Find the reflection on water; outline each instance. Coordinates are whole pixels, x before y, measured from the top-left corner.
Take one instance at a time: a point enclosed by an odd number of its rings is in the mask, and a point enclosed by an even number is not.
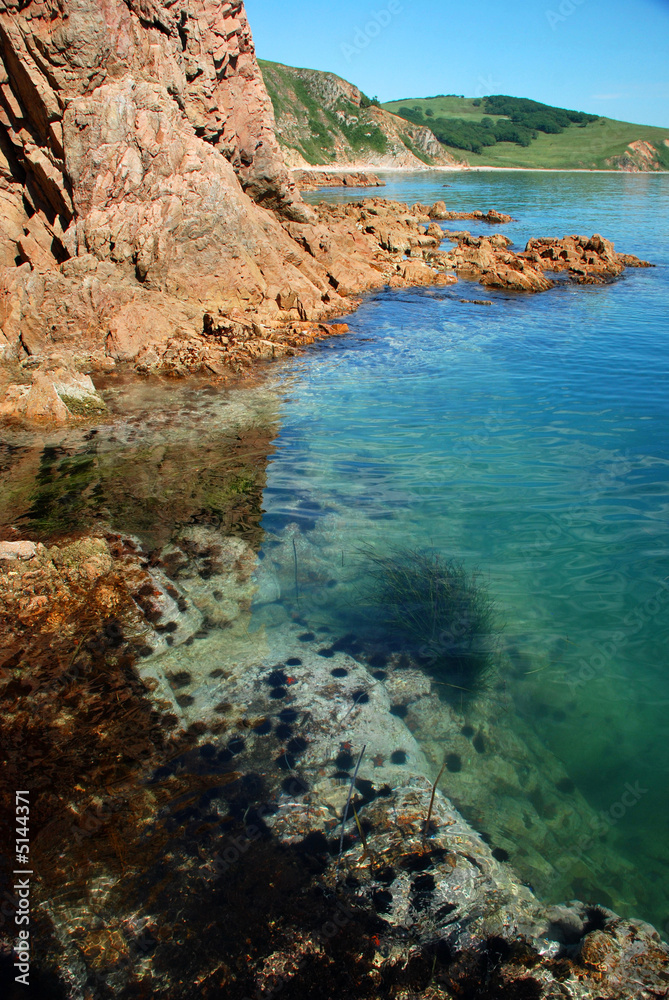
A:
[[[74,428],[50,433],[46,441],[26,432],[14,432],[3,446],[2,473],[4,487],[0,507],[0,532],[11,538],[11,525],[28,538],[45,540],[106,525],[118,531],[138,535],[150,546],[165,545],[177,525],[196,523],[214,524],[226,533],[241,534],[257,547],[260,536],[261,500],[266,462],[276,430],[277,401],[269,391],[251,387],[225,391],[205,383],[176,387],[168,381],[128,382],[111,378],[105,394],[117,421],[86,429]]]

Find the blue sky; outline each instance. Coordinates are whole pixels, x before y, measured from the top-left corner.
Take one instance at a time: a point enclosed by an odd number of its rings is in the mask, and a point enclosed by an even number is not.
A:
[[[247,0],[246,6],[259,57],[292,65],[332,71],[350,80],[369,95],[385,100],[453,93],[474,96],[497,93],[528,97],[550,104],[634,122],[669,127],[669,0],[416,0],[321,0],[317,4],[299,0]]]

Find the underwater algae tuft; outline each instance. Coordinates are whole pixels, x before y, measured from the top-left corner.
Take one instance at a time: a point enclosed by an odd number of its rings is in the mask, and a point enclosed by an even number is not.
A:
[[[385,626],[403,651],[409,654],[443,686],[443,691],[474,692],[481,684],[490,668],[500,630],[495,604],[478,572],[467,570],[461,561],[445,557],[435,550],[399,546],[382,553],[372,549],[362,550],[367,563],[367,601],[374,609],[378,621]]]

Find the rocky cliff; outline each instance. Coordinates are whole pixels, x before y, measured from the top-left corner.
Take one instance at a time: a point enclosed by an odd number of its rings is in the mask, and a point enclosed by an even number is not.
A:
[[[310,230],[311,213],[301,200],[285,168],[275,136],[272,109],[256,60],[242,2],[131,0],[0,0],[0,325],[0,352],[9,361],[60,350],[132,360],[150,347],[203,335],[204,315],[250,314],[259,321],[318,318],[345,308],[328,265],[318,260],[319,237],[308,250],[284,228],[288,224]],[[357,290],[380,282],[379,274],[360,258],[348,284]],[[340,233],[343,248],[356,234]]]

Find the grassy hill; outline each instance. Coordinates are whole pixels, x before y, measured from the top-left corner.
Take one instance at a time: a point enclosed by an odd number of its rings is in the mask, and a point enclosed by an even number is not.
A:
[[[383,107],[416,123],[425,122],[455,155],[463,157],[473,166],[579,169],[669,170],[669,130],[571,112],[562,112],[576,117],[576,121],[567,121],[560,116],[561,109],[554,109],[528,101],[505,98],[486,98],[478,99],[444,95],[422,99],[407,99],[385,103]],[[514,128],[518,130],[517,141],[496,141],[490,145],[480,145],[485,122],[491,134]],[[550,113],[556,113],[557,123],[555,132],[547,132],[531,126],[533,122],[552,128]],[[511,114],[495,113],[496,109],[505,107],[505,101]],[[457,139],[458,145],[448,143],[449,133]],[[550,121],[542,122],[541,108]]]
[[[365,96],[357,87],[334,74],[258,60],[274,108],[277,136],[290,167],[307,167],[311,165],[393,167],[447,166],[462,163],[478,166],[569,169],[616,169],[638,171],[669,170],[669,129],[640,125],[553,107],[530,100],[499,95],[474,98],[452,95],[393,101],[381,105]]]
[[[385,166],[420,167],[424,165],[448,165],[462,159],[450,152],[438,142],[426,123],[414,123],[393,114],[367,98],[358,88],[334,74],[291,67],[263,60],[258,60],[265,83],[274,107],[277,139],[284,149],[288,166],[369,164],[381,168]]]

